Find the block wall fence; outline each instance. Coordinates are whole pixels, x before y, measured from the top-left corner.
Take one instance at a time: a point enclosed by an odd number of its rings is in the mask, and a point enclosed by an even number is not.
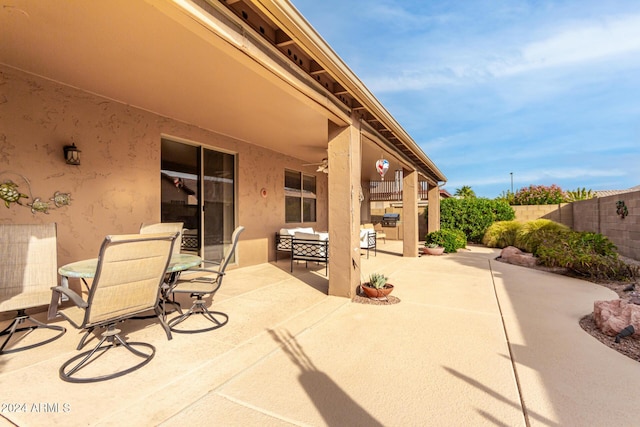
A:
[[[525,221],[543,218],[564,224],[577,231],[587,231],[600,233],[609,238],[618,248],[618,254],[640,261],[640,191],[621,194],[570,203],[550,205],[513,206],[518,221]],[[623,202],[628,214],[624,217],[618,214],[618,202]]]
[[[576,202],[572,203],[573,207],[574,220],[573,229],[577,231],[589,231],[601,233],[610,239],[618,248],[620,254],[640,261],[640,191],[633,192]],[[624,204],[627,213],[624,217],[617,212],[619,202]]]

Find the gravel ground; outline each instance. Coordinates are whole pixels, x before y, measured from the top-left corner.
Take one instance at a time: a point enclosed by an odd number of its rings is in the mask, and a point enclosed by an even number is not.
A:
[[[362,291],[360,287],[358,287],[356,296],[351,300],[356,303],[364,304],[377,305],[390,305],[399,303],[402,300],[392,295],[388,295],[387,299],[374,299],[370,298]]]

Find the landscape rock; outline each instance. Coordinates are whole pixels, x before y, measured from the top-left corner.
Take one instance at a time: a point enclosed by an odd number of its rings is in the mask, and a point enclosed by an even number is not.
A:
[[[516,265],[528,267],[534,267],[537,263],[537,259],[530,253],[526,253],[517,248],[513,246],[509,246],[502,249],[500,256],[501,261]]]
[[[640,306],[628,303],[623,300],[619,299],[610,301],[596,301],[594,304],[594,319],[596,326],[600,329],[602,333],[612,336],[616,336],[621,330],[630,325],[634,326],[635,332],[632,336],[640,336]]]

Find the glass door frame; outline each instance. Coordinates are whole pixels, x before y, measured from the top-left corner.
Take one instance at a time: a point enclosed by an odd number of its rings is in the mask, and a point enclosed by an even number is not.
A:
[[[219,153],[233,156],[233,199],[232,203],[233,207],[233,212],[230,218],[223,218],[226,220],[231,219],[233,222],[229,236],[224,236],[224,225],[222,243],[224,252],[230,244],[231,235],[233,231],[238,223],[238,196],[239,192],[238,188],[239,156],[237,152],[217,147],[210,146],[176,137],[161,134],[160,167],[161,174],[164,169],[162,168],[163,158],[162,141],[166,141],[170,143],[179,144],[197,149],[196,159],[198,176],[196,177],[197,185],[196,193],[198,202],[197,207],[199,214],[197,217],[197,242],[198,240],[197,254],[205,259],[205,227],[206,214],[205,207],[205,187],[204,183],[205,175],[205,150],[212,153]],[[162,208],[163,200],[163,195],[161,190],[161,218],[163,215]],[[236,259],[231,259],[231,264],[236,263]]]

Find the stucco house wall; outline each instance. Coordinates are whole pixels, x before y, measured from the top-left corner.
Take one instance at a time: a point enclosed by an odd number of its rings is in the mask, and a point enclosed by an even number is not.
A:
[[[29,208],[13,205],[9,208],[0,205],[0,223],[58,223],[58,265],[96,256],[105,234],[136,233],[142,222],[160,222],[160,142],[162,136],[235,153],[237,157],[237,224],[246,226],[238,251],[238,265],[243,266],[261,263],[274,258],[273,247],[274,232],[285,225],[284,202],[284,168],[315,174],[317,181],[317,222],[308,224],[318,229],[327,230],[327,176],[303,165],[303,161],[242,141],[133,107],[4,66],[0,66],[0,170],[0,182],[11,178],[22,192],[27,192],[28,186],[19,176],[28,178],[33,196],[46,201],[57,191],[71,193],[72,205],[50,210],[48,214],[32,213]],[[63,158],[63,146],[74,143],[81,151],[81,166],[67,165]],[[267,189],[267,197],[260,196],[262,188]],[[23,204],[31,202],[22,198]]]

